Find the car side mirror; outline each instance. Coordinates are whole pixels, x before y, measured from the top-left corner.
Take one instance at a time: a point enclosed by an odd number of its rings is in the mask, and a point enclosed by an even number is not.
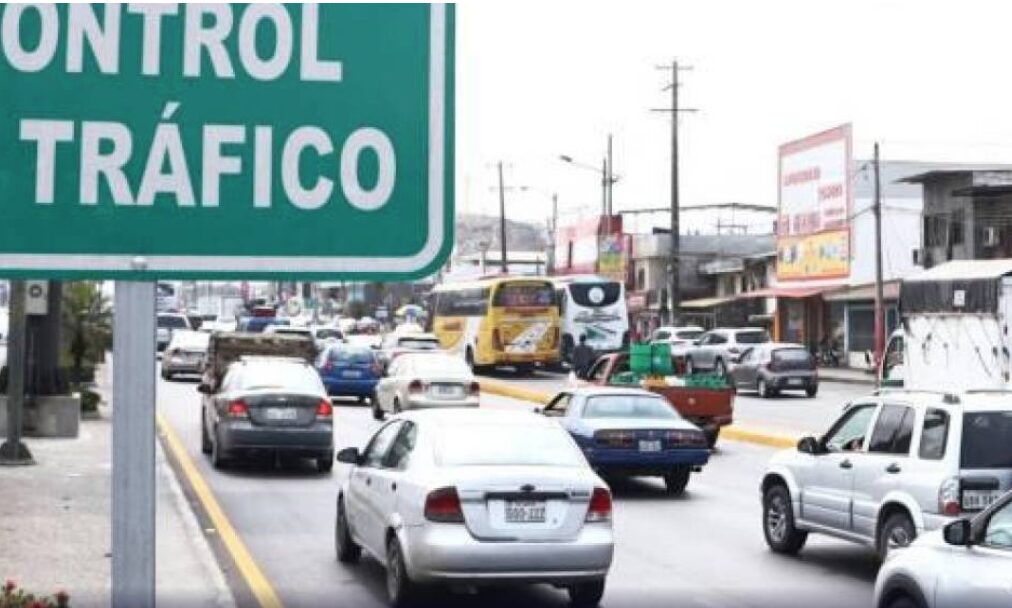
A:
[[[819,454],[820,452],[819,442],[814,437],[806,436],[799,441],[797,445],[797,450],[802,453],[813,455]]]
[[[201,382],[197,387],[197,391],[202,394],[208,395],[213,393],[213,389],[212,389],[211,385],[205,382]]]
[[[959,519],[944,526],[943,531],[943,536],[946,543],[955,546],[967,546],[971,544],[972,527],[970,521],[966,519]]]
[[[352,447],[346,448],[339,451],[336,456],[336,460],[341,463],[357,465],[361,464],[361,455],[358,449],[359,448]]]

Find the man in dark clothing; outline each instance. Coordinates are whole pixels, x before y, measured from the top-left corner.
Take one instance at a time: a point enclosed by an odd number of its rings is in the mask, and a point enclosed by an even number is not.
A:
[[[582,377],[589,369],[595,359],[595,354],[593,349],[586,344],[586,336],[581,334],[578,346],[573,348],[572,357],[572,364],[573,370],[578,377]]]

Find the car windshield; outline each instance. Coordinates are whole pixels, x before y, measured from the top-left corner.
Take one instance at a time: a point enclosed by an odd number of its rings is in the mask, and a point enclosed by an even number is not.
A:
[[[398,347],[409,349],[424,350],[434,350],[439,348],[439,342],[437,339],[427,338],[400,338],[397,343]]]
[[[694,340],[699,338],[705,333],[701,330],[683,330],[676,332],[675,337],[681,340]]]
[[[335,363],[367,364],[373,362],[374,356],[372,351],[366,347],[352,347],[348,348],[331,349],[330,360]]]
[[[748,331],[738,332],[736,336],[736,341],[740,344],[756,344],[765,343],[770,341],[770,335],[765,331],[761,330],[759,331]]]
[[[540,425],[462,425],[444,429],[437,448],[437,459],[442,466],[551,466],[574,467],[584,466],[585,461],[562,427],[547,427]]]
[[[281,362],[266,362],[248,363],[243,371],[240,390],[247,391],[272,390],[291,392],[315,394],[323,393],[324,389],[319,376],[311,367],[297,363]]]
[[[435,355],[412,356],[409,362],[409,367],[416,373],[420,375],[435,375],[466,376],[470,375],[470,371],[465,363],[460,358],[439,355]]]
[[[652,396],[630,395],[607,395],[590,397],[583,411],[583,417],[597,419],[621,418],[664,419],[668,420],[678,419],[678,416],[671,406],[662,398]]]
[[[180,316],[165,315],[157,317],[157,327],[161,328],[178,329],[186,329],[189,327],[185,318]]]
[[[1002,411],[998,412],[974,412],[964,414],[962,445],[962,469],[971,469],[1012,468],[1012,411]]]

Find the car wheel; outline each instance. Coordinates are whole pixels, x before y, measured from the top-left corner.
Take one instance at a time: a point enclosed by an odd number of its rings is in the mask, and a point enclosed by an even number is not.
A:
[[[716,359],[714,366],[714,373],[718,376],[722,378],[727,378],[727,370],[726,365],[722,359]]]
[[[806,388],[806,393],[807,397],[812,398],[816,397],[818,392],[818,385],[813,385]]]
[[[347,515],[345,507],[343,497],[338,498],[336,522],[335,525],[335,547],[338,560],[343,563],[355,563],[361,558],[361,548],[354,540],[350,532],[350,528],[347,519]]]
[[[772,394],[766,381],[764,378],[760,377],[757,381],[757,387],[756,391],[759,397],[764,398],[769,398]]]
[[[677,496],[682,495],[689,481],[691,472],[690,468],[684,467],[678,467],[667,473],[664,478],[668,493]]]
[[[595,608],[599,605],[605,590],[605,579],[576,584],[568,588],[570,600],[570,605],[574,608]]]
[[[387,569],[386,582],[389,601],[392,608],[406,608],[417,605],[420,594],[419,586],[411,581],[406,569],[401,548],[396,538],[391,538],[387,544]]]
[[[885,608],[924,608],[922,604],[909,596],[904,594],[900,594],[890,599],[888,603],[884,604]]]
[[[226,464],[226,459],[223,453],[221,446],[220,434],[218,432],[215,428],[214,437],[211,447],[211,452],[210,457],[213,468],[218,469],[224,468]]]
[[[205,454],[211,454],[212,450],[212,444],[207,431],[205,413],[202,408],[201,415],[201,451]]]
[[[800,551],[807,539],[808,533],[795,527],[792,505],[789,491],[784,485],[776,484],[767,489],[763,498],[763,530],[766,541],[771,550],[777,553],[793,555]]]
[[[381,407],[378,395],[374,392],[371,400],[372,416],[374,420],[381,421],[385,420],[385,414]]]
[[[358,404],[364,404],[366,401],[366,396],[362,395],[361,395],[357,397],[357,400]]]
[[[332,471],[334,464],[334,453],[332,451],[316,459],[317,468],[320,473],[326,474]]]
[[[884,562],[889,553],[896,549],[908,546],[916,537],[916,531],[910,517],[905,513],[894,513],[887,518],[879,530],[877,550],[880,561]]]

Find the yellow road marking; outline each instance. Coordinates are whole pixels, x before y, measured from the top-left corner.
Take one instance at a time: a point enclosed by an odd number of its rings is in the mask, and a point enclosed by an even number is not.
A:
[[[791,448],[796,445],[798,438],[744,428],[733,425],[721,428],[721,437],[728,440],[752,443],[777,448]],[[482,392],[527,401],[543,404],[547,404],[554,394],[510,385],[506,383],[481,379],[480,384]]]
[[[211,490],[191,459],[175,431],[161,414],[157,414],[157,424],[181,469],[211,520],[230,555],[259,604],[263,608],[281,608],[283,604],[232,525]]]

